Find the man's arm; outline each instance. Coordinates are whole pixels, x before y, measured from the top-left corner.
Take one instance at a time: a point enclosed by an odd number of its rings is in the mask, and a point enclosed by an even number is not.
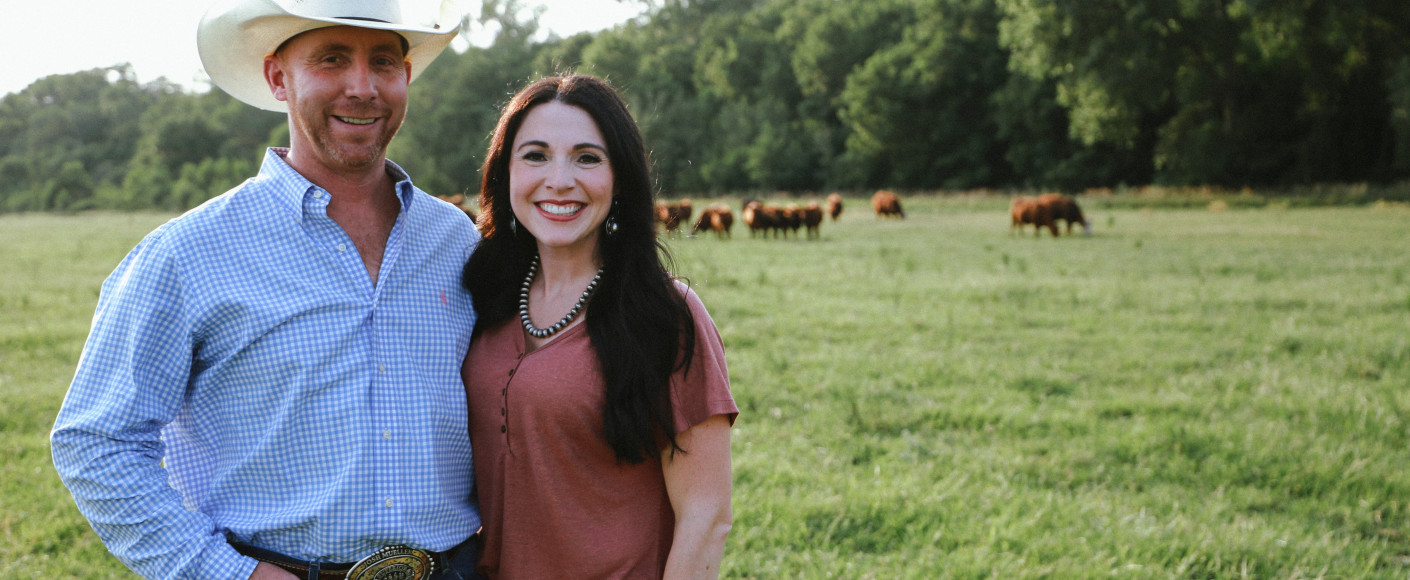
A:
[[[155,233],[132,251],[104,283],[93,325],[72,383],[50,437],[55,469],[74,497],[77,506],[113,554],[140,575],[149,578],[245,578],[254,570],[255,562],[236,553],[206,515],[186,508],[162,465],[164,449],[160,431],[179,411],[190,375],[192,344],[189,327],[182,314],[179,267],[174,259],[162,251]]]

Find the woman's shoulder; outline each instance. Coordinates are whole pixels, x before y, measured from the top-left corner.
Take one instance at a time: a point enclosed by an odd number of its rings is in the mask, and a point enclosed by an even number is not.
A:
[[[705,310],[703,302],[700,297],[689,284],[689,283],[677,276],[672,276],[671,280],[674,287],[683,297],[693,312]]]
[[[706,307],[705,303],[696,291],[685,281],[677,277],[673,277],[672,281],[677,291],[681,293],[691,314],[695,327],[714,327],[714,322]]]

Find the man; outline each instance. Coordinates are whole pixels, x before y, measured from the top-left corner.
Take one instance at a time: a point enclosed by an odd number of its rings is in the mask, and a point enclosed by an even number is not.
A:
[[[88,341],[51,437],[55,465],[83,513],[115,556],[147,578],[472,578],[480,518],[471,496],[473,469],[459,369],[475,322],[470,296],[461,289],[459,272],[479,236],[461,210],[419,191],[384,152],[405,116],[408,84],[455,37],[461,14],[447,7],[428,26],[407,22],[395,0],[233,0],[208,11],[197,32],[200,51],[212,81],[238,99],[262,108],[288,111],[291,147],[269,149],[258,176],[156,229],[137,245],[104,283]]]

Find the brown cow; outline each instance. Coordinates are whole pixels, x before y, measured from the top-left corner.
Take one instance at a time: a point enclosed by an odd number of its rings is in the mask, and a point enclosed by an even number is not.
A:
[[[678,230],[682,224],[688,224],[693,211],[690,198],[684,198],[675,203],[658,202],[655,207],[657,221],[664,225],[668,232],[673,232]]]
[[[842,196],[837,193],[830,193],[826,199],[826,211],[833,221],[836,221],[840,216],[843,210],[843,205]]]
[[[749,227],[751,238],[761,233],[766,237],[769,230],[774,227],[774,221],[773,217],[770,213],[765,211],[764,206],[759,202],[755,200],[746,201],[741,213],[741,217],[744,223]]]
[[[894,193],[884,190],[880,190],[873,195],[871,202],[874,210],[877,216],[883,218],[896,217],[900,219],[904,219],[905,215],[901,207],[899,197]]]
[[[729,208],[723,205],[715,205],[703,209],[697,222],[694,226],[692,233],[697,234],[704,230],[708,229],[715,232],[720,239],[731,237],[731,230],[733,223],[733,213]]]
[[[786,238],[788,221],[784,213],[785,209],[772,205],[765,205],[756,200],[749,200],[745,205],[741,216],[743,220],[750,228],[751,238],[760,233],[766,238],[771,231],[776,240],[782,232]]]
[[[802,211],[795,203],[789,203],[779,210],[781,218],[780,230],[786,239],[791,232],[795,237],[802,225]]]
[[[814,239],[820,237],[819,227],[823,217],[823,212],[817,201],[811,201],[800,211],[803,224],[806,228],[808,239]]]
[[[1041,235],[1041,228],[1048,227],[1054,237],[1059,235],[1058,229],[1052,215],[1052,210],[1051,206],[1039,203],[1037,198],[1029,196],[1019,196],[1012,199],[1010,208],[1011,220],[1010,236],[1013,236],[1016,230],[1021,236],[1024,224],[1034,224],[1036,237]]]
[[[1080,223],[1083,227],[1084,236],[1091,236],[1091,225],[1086,219],[1074,198],[1056,193],[1041,194],[1037,199],[1037,203],[1048,207],[1053,221],[1053,227],[1056,228],[1056,220],[1062,220],[1066,221],[1066,234],[1072,235],[1072,223]]]

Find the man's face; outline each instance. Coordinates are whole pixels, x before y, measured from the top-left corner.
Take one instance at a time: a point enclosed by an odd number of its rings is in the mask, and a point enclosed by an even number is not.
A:
[[[386,148],[405,118],[408,88],[411,72],[410,65],[405,59],[401,37],[393,32],[340,26],[312,30],[291,38],[276,54],[265,59],[266,76],[275,97],[288,103],[291,133],[291,154],[323,166],[327,171],[342,172],[383,164]]]

